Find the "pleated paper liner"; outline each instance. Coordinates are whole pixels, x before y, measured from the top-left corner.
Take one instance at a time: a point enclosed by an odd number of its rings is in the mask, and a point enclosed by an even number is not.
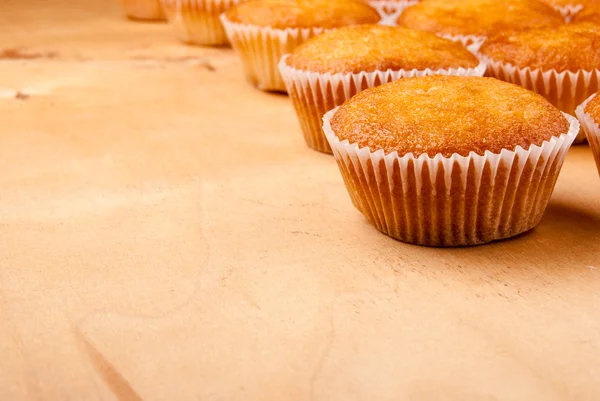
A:
[[[221,20],[233,47],[240,56],[247,76],[260,90],[286,92],[286,87],[278,69],[278,64],[283,55],[290,53],[299,45],[310,38],[324,32],[324,28],[293,28],[279,29],[234,23],[228,20],[223,13]]]
[[[161,0],[122,0],[123,7],[128,18],[135,20],[152,21],[165,21],[165,16],[160,1]]]
[[[377,10],[380,15],[382,19],[381,23],[385,25],[396,25],[398,18],[406,8],[417,4],[420,0],[370,0],[369,5],[373,8]]]
[[[556,6],[555,9],[561,13],[561,14],[567,23],[568,22],[578,13],[583,9],[583,5],[574,3],[573,4],[569,4],[564,6]]]
[[[331,154],[331,149],[323,133],[322,126],[322,118],[325,113],[334,108],[361,91],[370,88],[402,78],[419,76],[438,75],[481,76],[485,73],[486,66],[483,62],[474,68],[463,68],[412,70],[394,70],[352,73],[321,73],[299,70],[287,65],[286,61],[289,55],[284,55],[279,64],[279,69],[284,80],[298,116],[304,137],[308,146],[318,151]]]
[[[581,124],[583,132],[584,132],[590,145],[600,176],[600,127],[596,121],[588,114],[584,111],[587,105],[596,95],[596,93],[584,101],[576,110],[576,115]]]
[[[540,145],[531,145],[529,149],[502,150],[498,155],[487,151],[483,156],[472,152],[467,156],[454,155],[450,157],[406,154],[401,156],[394,152],[386,155],[383,150],[374,151],[339,139],[331,129],[330,120],[337,108],[324,115],[324,132],[331,146],[344,181],[354,205],[380,231],[401,241],[428,246],[460,246],[481,244],[514,236],[532,229],[541,219],[557,179],[566,154],[579,129],[579,123],[574,117],[564,114],[570,123],[569,131]]]
[[[598,69],[591,71],[580,70],[576,72],[566,71],[546,70],[516,67],[508,63],[498,62],[484,56],[479,56],[488,64],[487,75],[522,86],[545,97],[554,105],[567,114],[573,114],[576,107],[592,94],[597,92],[599,88],[600,73]],[[579,144],[585,142],[585,135],[581,132],[574,143]]]
[[[477,52],[481,46],[487,38],[487,36],[481,35],[458,35],[442,34],[438,34],[440,37],[451,40],[455,42],[459,42],[463,44],[466,48],[473,52]]]
[[[244,0],[162,0],[165,11],[169,22],[173,27],[177,33],[178,38],[186,43],[199,45],[214,46],[222,46],[228,44],[227,36],[221,23],[219,18],[221,14],[231,7],[243,1]]]

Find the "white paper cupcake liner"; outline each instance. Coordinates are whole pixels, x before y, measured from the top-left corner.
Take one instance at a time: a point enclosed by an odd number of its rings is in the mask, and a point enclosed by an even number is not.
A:
[[[199,45],[218,46],[228,44],[227,37],[219,18],[221,14],[231,7],[245,0],[162,0],[164,9],[170,24],[175,30],[178,38],[186,43]]]
[[[398,18],[406,8],[417,4],[420,0],[370,0],[369,5],[373,8],[378,11],[382,19],[380,23],[384,25],[396,25]]]
[[[487,36],[481,35],[458,35],[442,34],[438,34],[440,37],[451,40],[455,42],[459,42],[463,44],[466,48],[473,52],[477,52],[482,45],[487,39]]]
[[[233,47],[240,56],[247,76],[260,90],[286,92],[286,87],[278,69],[278,64],[283,55],[290,53],[299,45],[308,39],[325,31],[323,28],[296,28],[276,29],[269,27],[261,27],[230,22],[223,13],[221,20]]]
[[[558,11],[559,11],[565,20],[567,22],[568,22],[578,13],[583,9],[583,5],[581,4],[577,4],[573,3],[575,4],[570,4],[563,6],[559,6],[553,7]]]
[[[161,21],[166,18],[161,5],[160,0],[122,0],[123,7],[128,18],[136,20]]]
[[[584,111],[587,105],[596,95],[596,93],[587,99],[577,108],[575,113],[581,124],[583,131],[587,137],[589,143],[600,175],[600,127],[596,121],[588,114]]]
[[[468,156],[454,155],[450,157],[421,155],[415,158],[412,153],[401,156],[396,152],[385,154],[383,150],[373,152],[367,147],[362,148],[345,140],[340,141],[330,126],[330,121],[337,108],[324,115],[324,130],[353,203],[377,229],[394,238],[409,243],[432,246],[453,246],[474,245],[511,237],[530,230],[539,223],[546,207],[567,152],[579,129],[579,123],[574,117],[564,114],[571,124],[568,132],[544,142],[540,146],[532,145],[527,149],[503,150],[497,154],[487,151],[483,156],[471,152]]]
[[[325,113],[334,108],[361,91],[370,88],[402,78],[410,77],[434,75],[484,76],[486,65],[482,61],[476,68],[461,68],[413,70],[393,70],[352,73],[322,73],[299,70],[287,65],[286,61],[289,55],[284,55],[279,64],[279,69],[293,102],[307,145],[316,150],[327,153],[333,153],[323,133],[322,126],[322,118]]]
[[[519,85],[527,89],[535,92],[545,97],[554,105],[564,112],[572,115],[576,107],[592,94],[599,90],[600,70],[587,71],[581,70],[576,72],[566,71],[546,70],[516,67],[510,64],[493,60],[485,56],[479,56],[488,64],[487,74],[498,79]],[[585,135],[581,132],[574,144],[585,143]]]

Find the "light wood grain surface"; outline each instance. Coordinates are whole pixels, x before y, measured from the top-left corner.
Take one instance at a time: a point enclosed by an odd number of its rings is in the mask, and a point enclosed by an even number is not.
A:
[[[600,183],[589,148],[575,147],[568,156],[546,216],[537,229],[518,238],[484,246],[459,249],[432,249],[402,244],[376,232],[352,206],[332,157],[306,149],[290,101],[284,96],[261,93],[245,83],[239,62],[231,50],[192,48],[177,43],[167,25],[130,23],[123,19],[117,2],[98,0],[3,0],[0,4],[0,400],[332,400],[600,400]]]

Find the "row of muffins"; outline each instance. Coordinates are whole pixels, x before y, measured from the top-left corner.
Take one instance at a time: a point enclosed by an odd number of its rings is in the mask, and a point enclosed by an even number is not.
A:
[[[334,154],[353,203],[380,231],[405,242],[438,246],[473,245],[513,236],[533,228],[542,217],[568,149],[580,130],[577,120],[555,108],[542,97],[524,89],[492,78],[482,78],[486,65],[462,45],[427,32],[372,24],[380,17],[363,4],[350,0],[252,0],[228,11],[221,18],[233,46],[241,54],[249,79],[264,90],[287,90],[292,98],[308,144],[315,149]],[[591,101],[581,115],[589,118],[590,133],[594,127],[591,110],[595,103]],[[501,51],[491,46],[490,53]],[[479,46],[476,38],[469,43]]]

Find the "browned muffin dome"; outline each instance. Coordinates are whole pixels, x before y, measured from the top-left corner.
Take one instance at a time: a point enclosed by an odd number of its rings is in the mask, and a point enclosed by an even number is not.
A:
[[[308,28],[312,27],[333,28],[349,25],[371,23],[377,23],[380,19],[379,14],[367,4],[359,0],[252,0],[233,7],[226,12],[226,18],[232,22],[280,29],[289,28]]]
[[[369,24],[344,27],[312,38],[298,47],[287,60],[287,65],[300,70],[323,73],[357,73],[362,71],[412,69],[422,70],[426,69],[473,68],[479,64],[478,59],[460,44],[439,37],[431,33],[403,28]]]
[[[588,23],[568,24],[555,28],[543,28],[497,35],[488,39],[480,49],[480,53],[492,59],[523,68],[527,67],[545,69],[555,69],[559,71],[565,71],[592,70],[600,68],[600,26]]]
[[[557,26],[563,24],[564,20],[560,13],[550,6],[537,0],[424,0],[417,5],[407,8],[400,16],[398,24],[411,28],[434,32],[439,34],[488,36],[505,31],[539,27]]]
[[[400,156],[411,152],[416,156],[427,153],[431,158],[437,154],[448,157],[455,153],[465,156],[472,151],[480,155],[487,151],[498,153],[503,149],[513,150],[519,145],[527,149],[533,144],[539,145],[544,141],[568,132],[569,124],[561,112],[541,96],[520,87],[491,78],[446,76],[433,76],[402,79],[359,93],[341,106],[331,120],[331,128],[341,142],[346,139],[351,143],[356,143],[361,147],[369,146],[372,151],[383,149],[387,154],[397,150]]]
[[[591,116],[594,121],[599,122],[600,122],[600,95],[599,97],[597,93],[592,100],[587,104],[584,110],[584,112]]]

